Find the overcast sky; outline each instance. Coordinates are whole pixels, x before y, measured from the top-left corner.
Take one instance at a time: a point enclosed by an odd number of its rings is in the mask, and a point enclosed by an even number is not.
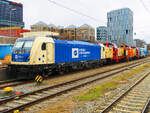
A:
[[[90,16],[93,17],[99,21],[95,21],[89,18],[80,15],[63,8],[52,3],[47,0],[10,0],[12,1],[19,2],[23,4],[24,8],[24,16],[25,28],[30,28],[30,25],[32,25],[39,21],[42,21],[48,24],[52,24],[66,26],[73,24],[79,26],[86,23],[96,28],[98,26],[105,25],[106,27],[107,17],[107,12],[117,9],[122,8],[128,7],[129,8],[133,11],[134,15],[134,32],[137,34],[133,37],[136,38],[143,39],[147,42],[150,43],[150,0],[143,0],[146,7],[147,8],[149,8],[146,10],[141,2],[142,0],[52,0],[54,1],[61,4],[76,10],[80,12]]]

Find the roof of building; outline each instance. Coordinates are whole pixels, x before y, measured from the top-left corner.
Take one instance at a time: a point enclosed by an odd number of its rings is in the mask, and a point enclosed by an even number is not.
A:
[[[22,3],[19,3],[8,0],[0,0],[3,1],[8,2],[14,5],[21,6],[22,6]]]
[[[91,27],[91,26],[87,24],[84,24],[79,27]]]
[[[127,10],[133,13],[131,9],[129,8],[123,8],[119,9],[111,10],[111,11],[107,13],[111,13],[118,12],[123,10]]]
[[[40,21],[34,24],[32,25],[48,25],[42,21]]]
[[[56,26],[61,29],[65,27],[63,26],[62,26],[58,25],[60,26]]]
[[[70,25],[65,28],[78,28],[74,25]]]
[[[96,28],[108,28],[105,26],[99,26]]]
[[[56,28],[57,27],[53,24],[49,24],[48,26]]]

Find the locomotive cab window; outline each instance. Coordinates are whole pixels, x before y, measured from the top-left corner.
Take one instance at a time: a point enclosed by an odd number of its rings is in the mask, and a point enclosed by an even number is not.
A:
[[[42,50],[46,50],[46,43],[43,43],[41,48]]]

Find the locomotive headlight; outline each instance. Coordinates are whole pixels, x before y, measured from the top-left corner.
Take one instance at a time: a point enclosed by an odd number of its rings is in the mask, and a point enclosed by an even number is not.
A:
[[[18,55],[15,55],[15,59],[18,59]]]

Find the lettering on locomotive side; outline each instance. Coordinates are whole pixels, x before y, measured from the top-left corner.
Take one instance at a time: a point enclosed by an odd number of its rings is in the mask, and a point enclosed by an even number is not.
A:
[[[72,48],[72,58],[86,57],[90,57],[88,56],[92,53],[91,52],[85,49]]]

